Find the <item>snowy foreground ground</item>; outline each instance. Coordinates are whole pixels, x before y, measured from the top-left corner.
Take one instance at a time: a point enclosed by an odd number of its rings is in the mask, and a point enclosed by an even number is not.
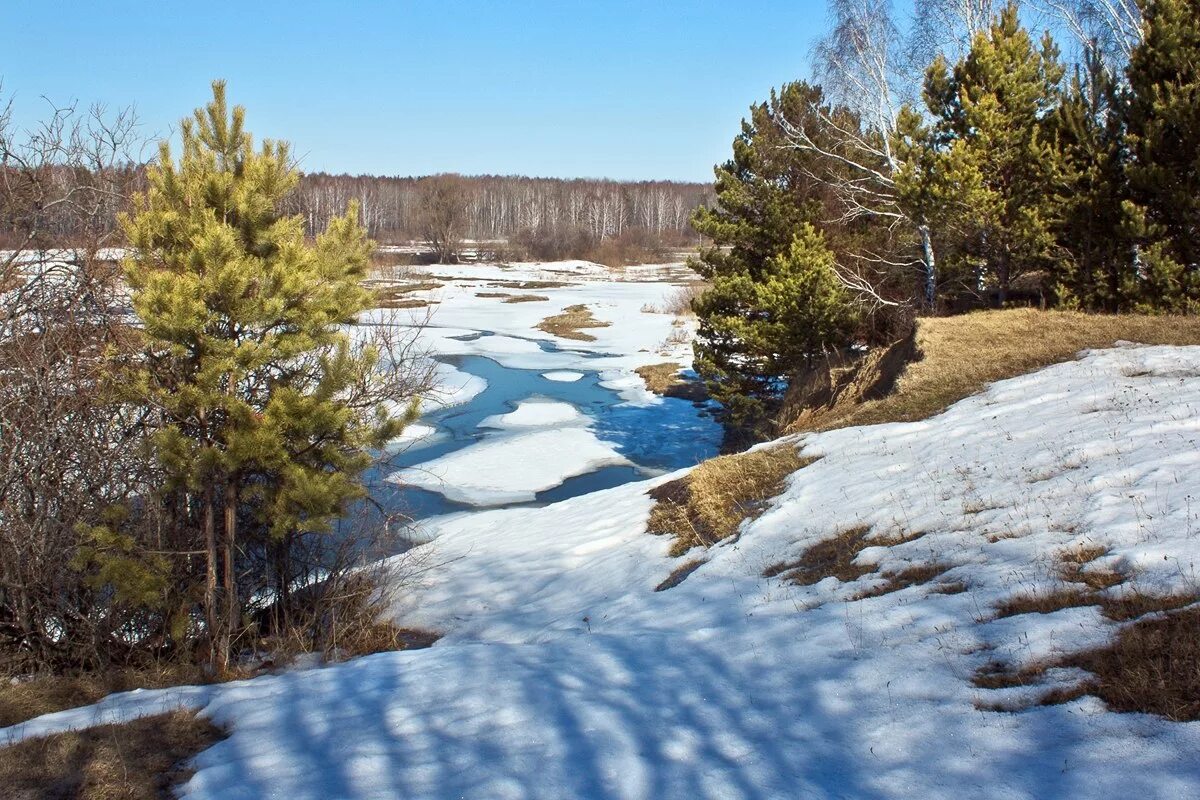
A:
[[[708,562],[674,589],[652,591],[682,561],[667,557],[668,541],[646,534],[649,489],[674,475],[631,484],[545,507],[481,511],[428,521],[434,541],[395,560],[406,585],[394,613],[402,625],[431,627],[446,634],[432,649],[367,657],[353,662],[219,686],[133,692],[0,731],[1,741],[187,706],[229,727],[232,735],[196,758],[197,774],[182,788],[185,798],[897,798],[1200,797],[1200,726],[1107,711],[1095,698],[1008,714],[978,710],[977,704],[1021,700],[1012,690],[978,690],[969,680],[978,667],[998,659],[1018,665],[1102,643],[1117,629],[1093,607],[994,619],[992,608],[1006,597],[1054,587],[1057,554],[1083,544],[1108,550],[1088,568],[1112,568],[1132,576],[1117,590],[1195,591],[1200,540],[1200,348],[1122,347],[1001,383],[925,422],[849,429],[787,440],[818,460],[794,474],[769,511],[705,555]],[[869,599],[852,599],[879,581],[878,576],[799,587],[761,573],[837,532],[863,524],[881,539],[909,539],[908,543],[863,550],[858,560],[892,570],[933,559],[953,567],[934,582]],[[939,581],[966,584],[959,594],[936,593]]]

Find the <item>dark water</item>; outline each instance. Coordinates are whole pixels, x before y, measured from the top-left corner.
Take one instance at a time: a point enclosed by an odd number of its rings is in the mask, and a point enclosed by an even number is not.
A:
[[[487,388],[469,402],[429,413],[420,422],[439,430],[439,440],[433,444],[390,451],[385,462],[366,476],[371,487],[371,500],[379,506],[374,513],[400,514],[414,521],[442,514],[478,508],[450,501],[438,493],[386,482],[385,477],[405,467],[415,467],[488,438],[507,436],[508,432],[477,427],[485,418],[514,411],[520,402],[537,397],[569,403],[591,418],[593,432],[601,439],[610,442],[636,466],[608,466],[566,480],[563,484],[538,494],[534,502],[513,504],[527,506],[545,505],[694,464],[717,454],[722,431],[705,410],[683,400],[667,399],[661,404],[645,407],[625,406],[617,393],[600,385],[599,372],[571,369],[584,375],[575,382],[552,381],[541,376],[546,370],[511,369],[483,356],[457,356],[438,359],[487,382]]]

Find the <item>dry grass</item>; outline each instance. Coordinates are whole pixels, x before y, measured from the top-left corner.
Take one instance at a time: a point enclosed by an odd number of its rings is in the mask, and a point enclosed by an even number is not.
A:
[[[806,415],[786,428],[790,432],[834,429],[843,427],[928,418],[967,396],[978,393],[989,383],[1021,375],[1055,363],[1071,360],[1083,349],[1109,347],[1119,340],[1165,345],[1200,345],[1200,317],[1121,315],[1092,315],[1075,312],[1014,309],[982,312],[947,318],[919,319],[915,344],[922,358],[907,365],[892,391],[880,399],[834,407],[822,412]]]
[[[1093,591],[1100,591],[1117,585],[1125,581],[1125,576],[1115,570],[1088,568],[1088,565],[1107,553],[1107,549],[1098,545],[1085,545],[1059,554],[1059,574],[1066,582],[1083,584]]]
[[[1037,704],[1045,705],[1066,702],[1087,694],[1098,696],[1113,711],[1151,713],[1178,721],[1200,720],[1200,607],[1178,609],[1195,604],[1200,598],[1195,594],[1160,596],[1129,592],[1115,599],[1100,599],[1077,590],[1078,595],[1090,597],[1092,603],[1100,603],[1106,616],[1113,620],[1133,622],[1120,628],[1114,640],[1104,647],[1014,669],[998,662],[985,665],[974,676],[973,683],[980,688],[995,689],[1039,685],[1048,669],[1055,667],[1074,667],[1087,671],[1092,676],[1074,686],[1052,688],[1036,699]],[[1020,707],[984,703],[979,706],[987,710],[1017,711]]]
[[[1200,609],[1194,608],[1157,617],[1147,617],[1122,628],[1115,641],[1107,647],[1072,657],[1069,663],[1093,674],[1096,678],[1087,688],[1115,711],[1152,713],[1177,721],[1200,720]]]
[[[564,309],[563,313],[545,318],[536,327],[540,330],[563,338],[581,341],[595,341],[595,337],[582,331],[588,329],[609,327],[611,323],[596,319],[585,305],[573,305]]]
[[[937,562],[912,565],[897,572],[883,572],[884,583],[856,595],[854,599],[863,599],[884,596],[913,586],[926,585],[950,569],[950,565]],[[933,588],[935,592],[942,594],[951,594],[966,590],[962,584],[943,584]]]
[[[401,309],[426,307],[432,303],[427,300],[407,297],[408,294],[440,288],[444,284],[434,281],[421,281],[375,288],[376,301],[375,308]]]
[[[766,502],[782,492],[787,476],[816,460],[804,456],[792,445],[784,445],[739,454],[719,457],[703,462],[684,477],[657,487],[649,493],[657,502],[650,514],[648,529],[651,533],[675,537],[670,554],[681,555],[696,546],[710,546],[733,535],[744,520],[758,517],[766,508]]]
[[[829,577],[848,583],[876,571],[875,566],[865,566],[855,563],[858,555],[867,548],[877,546],[889,547],[913,541],[925,534],[920,532],[883,539],[867,539],[872,528],[860,525],[845,529],[810,546],[799,559],[773,565],[764,571],[764,577],[781,576],[790,583],[805,586],[815,584]],[[887,573],[883,576],[889,581],[879,592],[867,591],[854,599],[877,596],[931,580],[946,571],[950,567],[938,564],[912,566],[899,573]]]
[[[865,540],[872,529],[868,526],[855,526],[841,531],[831,537],[824,539],[812,546],[796,561],[779,563],[767,568],[764,573],[764,577],[784,576],[788,581],[800,585],[812,585],[828,577],[834,577],[843,582],[849,582],[873,571],[872,567],[864,567],[854,563],[858,554],[871,545]]]
[[[648,390],[661,396],[678,398],[698,402],[702,402],[708,399],[708,395],[702,383],[685,379],[679,374],[684,366],[676,362],[665,362],[659,364],[649,365],[637,368],[635,372],[645,381]]]
[[[436,301],[430,301],[418,298],[387,298],[378,300],[375,307],[385,309],[410,309],[427,307],[436,303]]]
[[[531,280],[529,281],[499,281],[488,283],[489,287],[528,291],[532,291],[568,287],[576,284],[560,281],[543,281]]]
[[[507,297],[503,302],[505,303],[514,304],[532,302],[544,302],[549,300],[548,296],[529,294],[524,295],[515,295]]]
[[[509,298],[513,296],[509,293],[505,292],[483,291],[485,292],[476,292],[475,296],[479,298],[492,299]]]
[[[707,562],[702,559],[691,559],[679,565],[671,572],[669,576],[657,585],[654,590],[656,592],[664,591],[675,587],[682,583],[685,579]]]
[[[423,291],[429,291],[440,288],[445,284],[435,280],[424,280],[399,284],[380,288],[377,292],[384,295],[400,295]]]
[[[1036,593],[1032,592],[1025,592],[1009,597],[997,604],[995,618],[1002,618],[1031,613],[1047,614],[1071,608],[1099,605],[1101,601],[1090,591],[1072,586],[1066,586],[1051,592]]]
[[[13,684],[6,681],[0,685],[0,727],[10,726],[44,714],[92,704],[109,694],[137,689],[153,689],[174,686],[212,683],[215,679],[196,664],[166,666],[160,669],[125,670],[111,670],[74,676],[42,676]],[[248,673],[230,672],[223,680],[230,680],[248,677]]]
[[[123,724],[109,725],[29,740],[0,748],[0,793],[12,800],[153,800],[171,797],[173,788],[186,780],[191,774],[181,766],[195,755],[223,738],[222,730],[191,712],[178,711],[139,719]]]
[[[703,282],[696,282],[677,287],[665,297],[661,304],[646,304],[640,310],[645,313],[669,314],[676,316],[696,316],[692,306],[694,300],[698,298],[710,288],[710,284]]]

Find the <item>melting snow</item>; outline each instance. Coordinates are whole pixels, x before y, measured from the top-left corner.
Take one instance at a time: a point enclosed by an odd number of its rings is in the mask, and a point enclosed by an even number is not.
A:
[[[820,459],[798,472],[765,514],[701,557],[708,562],[668,592],[652,591],[681,561],[667,557],[668,541],[646,534],[650,488],[681,473],[587,495],[549,506],[459,514],[428,521],[432,542],[394,560],[403,587],[394,613],[401,624],[432,627],[446,634],[431,650],[374,655],[345,664],[218,686],[129,693],[0,731],[0,741],[187,706],[231,729],[231,736],[200,755],[182,794],[188,798],[725,798],[1200,797],[1200,725],[1109,712],[1094,698],[1007,714],[977,710],[999,696],[971,684],[972,673],[991,660],[1025,663],[1096,645],[1118,629],[1091,607],[994,619],[994,605],[1016,594],[1055,586],[1057,554],[1086,544],[1105,550],[1093,567],[1120,570],[1128,583],[1107,591],[1197,591],[1200,526],[1200,348],[1129,348],[1087,353],[1080,360],[1003,382],[927,421],[841,430],[785,440]],[[527,493],[615,453],[586,428],[492,435],[438,464],[444,478],[478,500]],[[948,568],[935,582],[861,600],[880,576],[796,586],[762,572],[855,525],[868,526],[878,546],[861,553],[859,563],[887,572],[934,560]],[[938,594],[937,581],[962,583],[965,592]],[[1049,678],[1066,683],[1078,676],[1062,670]]]

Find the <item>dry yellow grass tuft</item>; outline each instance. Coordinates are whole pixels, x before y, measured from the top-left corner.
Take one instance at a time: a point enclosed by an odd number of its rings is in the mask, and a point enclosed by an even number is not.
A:
[[[1200,317],[1083,314],[1078,312],[1015,309],[981,312],[946,318],[919,319],[915,343],[921,358],[908,364],[891,392],[879,399],[839,406],[805,416],[798,422],[788,420],[787,432],[825,430],[860,425],[924,419],[983,389],[989,383],[1017,376],[1057,363],[1073,359],[1081,350],[1108,347],[1121,340],[1147,344],[1172,345],[1200,345]]]
[[[595,337],[582,331],[582,329],[610,327],[611,323],[596,319],[585,305],[574,305],[564,308],[563,313],[545,318],[536,327],[540,330],[563,338],[581,341],[595,341]]]
[[[674,536],[670,555],[678,556],[697,546],[710,546],[733,535],[744,520],[758,517],[766,508],[766,502],[782,492],[787,476],[816,460],[802,455],[795,446],[785,445],[714,458],[700,464],[687,475],[651,490],[650,496],[657,501],[651,512],[648,524],[649,533]]]
[[[510,296],[503,300],[504,303],[513,304],[532,302],[544,302],[550,300],[547,296],[531,294],[527,294],[525,295],[516,295]]]
[[[856,561],[857,555],[869,547],[880,546],[888,547],[913,541],[923,536],[922,532],[871,539],[869,526],[859,525],[847,528],[810,546],[796,561],[775,563],[764,571],[764,577],[782,576],[784,580],[799,585],[813,585],[831,576],[846,583],[875,572],[877,567],[858,565]],[[916,564],[900,572],[883,574],[888,583],[874,590],[860,594],[856,599],[878,596],[930,581],[949,569],[949,565],[936,564]]]
[[[690,559],[678,565],[670,574],[670,575],[657,585],[654,590],[656,592],[666,591],[679,585],[690,575],[706,563],[703,559]]]
[[[43,676],[12,684],[6,681],[0,691],[0,727],[10,726],[44,714],[92,704],[109,694],[137,689],[151,689],[182,685],[212,683],[214,679],[206,674],[198,665],[168,665],[159,669],[120,669],[89,673],[76,676]],[[249,677],[247,673],[232,672],[224,678],[228,680]]]
[[[1143,594],[1130,596],[1104,609],[1107,617],[1134,621],[1121,627],[1113,641],[1100,648],[1014,669],[1000,661],[985,665],[975,673],[973,684],[982,689],[998,689],[1022,686],[1036,686],[1043,682],[1047,670],[1057,667],[1075,667],[1090,673],[1090,677],[1072,686],[1050,688],[1033,702],[1044,705],[1066,702],[1088,693],[1100,697],[1112,711],[1156,714],[1178,722],[1200,720],[1200,609],[1195,606],[1176,611],[1199,600],[1195,595],[1157,597]],[[980,702],[979,707],[986,710],[1019,711],[1025,706]]]
[[[658,364],[648,365],[637,368],[635,372],[645,381],[648,390],[658,395],[700,402],[707,400],[708,396],[703,384],[695,380],[686,380],[679,374],[684,367],[676,362],[666,362]]]
[[[37,800],[41,798],[59,798],[77,800],[155,800],[172,796],[172,788],[182,783],[191,774],[181,766],[196,754],[219,741],[224,735],[220,729],[191,712],[177,711],[172,713],[138,719],[124,724],[110,725],[33,739],[0,748],[0,791],[10,800]]]

